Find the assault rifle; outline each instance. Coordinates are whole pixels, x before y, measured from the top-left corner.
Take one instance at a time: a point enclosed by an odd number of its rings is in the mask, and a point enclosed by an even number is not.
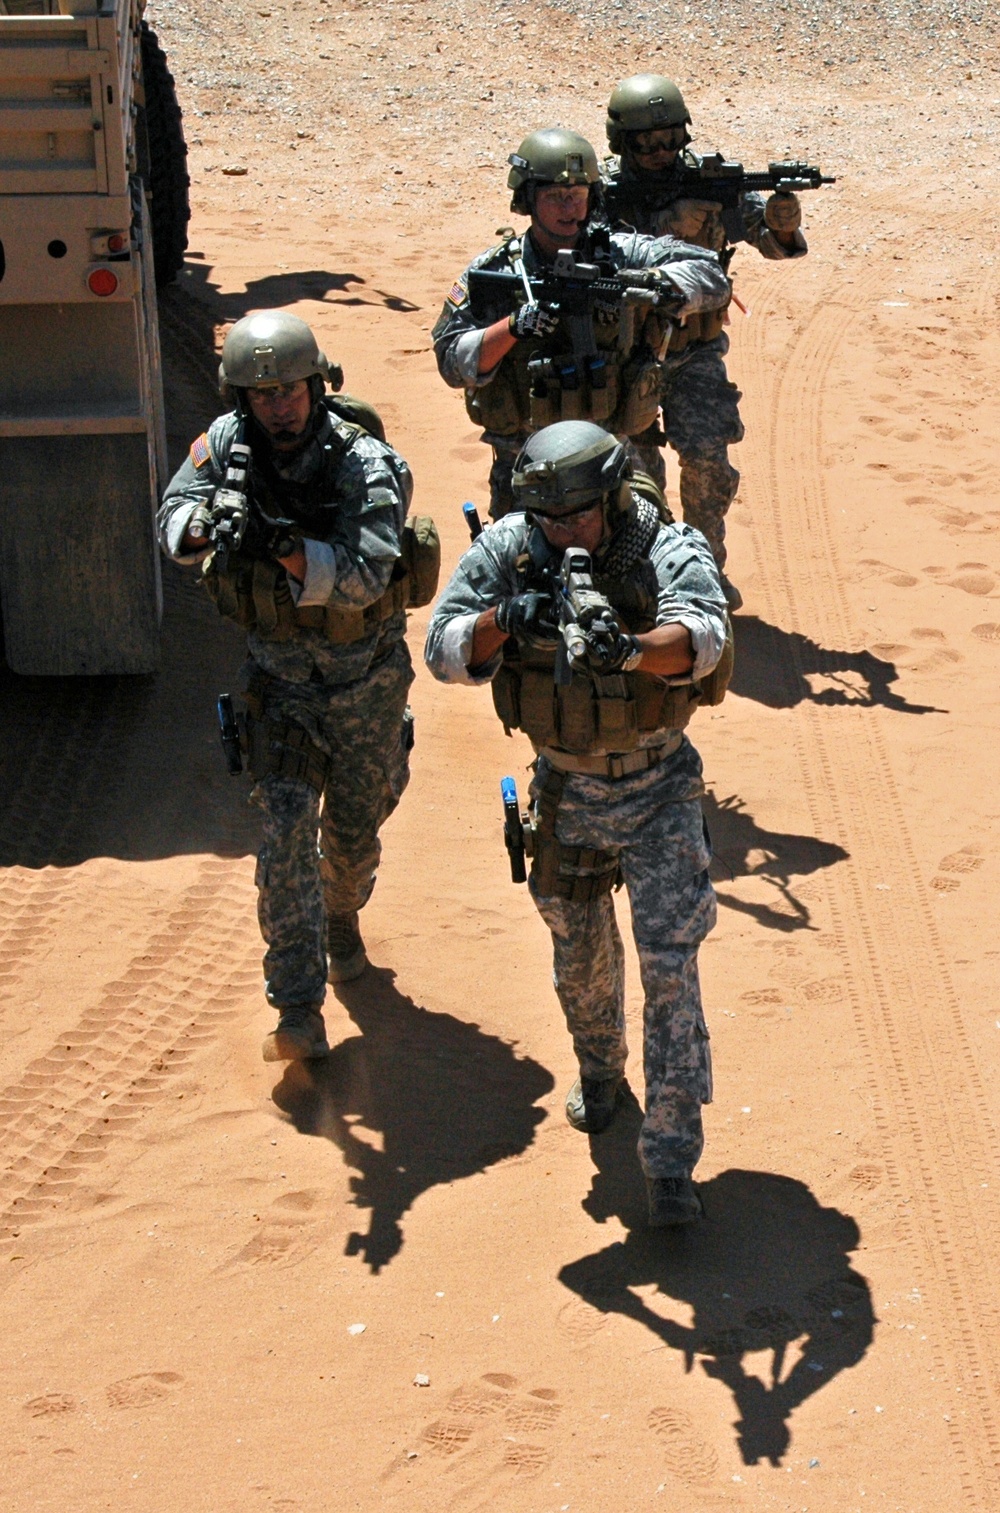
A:
[[[217,570],[223,574],[228,570],[230,556],[245,544],[252,555],[267,558],[286,556],[293,550],[298,531],[294,521],[285,518],[270,516],[253,496],[251,477],[251,450],[242,440],[236,440],[231,448],[224,477],[209,507],[209,538],[214,551]]]
[[[556,586],[562,640],[557,654],[555,682],[563,687],[570,682],[573,669],[586,665],[588,647],[617,639],[619,635],[618,623],[613,609],[608,600],[594,588],[590,553],[580,548],[568,548],[565,553]]]
[[[678,164],[666,187],[679,198],[699,198],[722,204],[726,208],[736,207],[742,195],[753,191],[788,194],[817,189],[823,185],[836,183],[836,177],[824,176],[819,168],[798,160],[772,161],[766,171],[747,171],[741,163],[724,159],[720,153],[705,155],[697,166],[684,162]]]
[[[573,357],[584,366],[592,389],[606,388],[606,359],[597,349],[594,334],[594,314],[599,305],[618,310],[617,349],[625,355],[634,347],[636,331],[642,329],[638,317],[656,306],[669,315],[678,312],[685,298],[670,282],[668,268],[625,269],[608,276],[598,263],[580,260],[574,250],[560,250],[542,278],[528,275],[522,261],[516,271],[472,269],[467,277],[470,311],[476,320],[495,320],[497,307],[512,312],[529,297],[532,303],[543,303],[559,315],[572,344]],[[556,377],[565,388],[579,385],[568,381],[558,359],[540,359],[542,366],[532,377]]]
[[[216,491],[209,512],[210,539],[213,545],[217,568],[222,574],[228,570],[230,555],[239,550],[247,530],[249,519],[249,504],[247,480],[251,461],[250,447],[238,440],[232,446],[222,484]]]

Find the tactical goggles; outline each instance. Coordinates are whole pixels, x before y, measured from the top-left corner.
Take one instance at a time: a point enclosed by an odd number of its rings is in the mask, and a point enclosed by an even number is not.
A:
[[[635,156],[642,157],[653,156],[662,151],[678,151],[685,146],[689,139],[686,127],[682,125],[669,128],[658,128],[630,135],[629,146],[631,151]],[[637,139],[641,136],[647,139],[642,145]]]

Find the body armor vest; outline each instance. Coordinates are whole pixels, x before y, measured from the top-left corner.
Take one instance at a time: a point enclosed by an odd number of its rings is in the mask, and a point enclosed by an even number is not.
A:
[[[364,608],[333,604],[296,607],[285,570],[278,562],[241,552],[231,553],[225,574],[218,570],[213,553],[206,558],[202,568],[203,581],[219,612],[245,629],[254,630],[267,640],[287,641],[302,629],[319,630],[334,645],[344,645],[370,637],[389,618],[410,606],[429,604],[436,592],[440,568],[440,541],[432,518],[414,515],[405,522],[400,556],[394,565],[392,579],[382,596]],[[269,516],[292,519],[306,537],[323,539],[322,519],[335,495],[331,464],[320,469],[310,482],[296,485],[280,478],[266,453],[254,458],[254,493]],[[332,463],[363,429],[334,415],[333,448],[328,454]]]
[[[555,747],[577,755],[600,752],[628,753],[654,732],[683,731],[700,703],[720,701],[703,682],[671,685],[658,676],[637,672],[600,676],[574,670],[568,685],[555,684],[556,648],[532,646],[512,636],[504,643],[502,663],[491,684],[495,709],[506,730],[521,729],[536,748]],[[642,558],[627,579],[608,579],[595,574],[595,587],[608,598],[623,628],[638,635],[655,627],[658,597],[656,574],[650,559]],[[528,555],[523,560],[524,588],[547,587]]]
[[[523,435],[559,421],[574,419],[592,421],[616,435],[636,436],[657,420],[663,358],[670,324],[654,310],[622,323],[619,308],[609,305],[606,311],[597,308],[592,326],[598,362],[573,361],[571,342],[562,329],[549,337],[520,340],[502,360],[491,382],[465,391],[467,413],[476,425],[499,436]],[[520,243],[514,240],[501,249],[510,261],[520,255]],[[549,370],[542,374],[533,364],[545,362]]]

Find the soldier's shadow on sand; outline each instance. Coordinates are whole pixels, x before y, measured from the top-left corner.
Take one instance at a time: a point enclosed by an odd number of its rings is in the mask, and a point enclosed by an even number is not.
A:
[[[809,906],[796,892],[794,879],[810,875],[848,859],[849,853],[840,845],[805,834],[772,831],[759,826],[736,795],[719,798],[709,790],[702,801],[713,848],[712,878],[720,905],[753,918],[762,926],[785,932],[812,928]],[[775,892],[775,904],[741,898],[729,891],[724,884],[747,877],[760,879]]]
[[[852,1266],[850,1255],[861,1238],[855,1220],[833,1207],[824,1208],[802,1181],[771,1172],[731,1169],[699,1185],[707,1215],[699,1224],[677,1231],[650,1231],[645,1224],[645,1190],[634,1152],[642,1113],[631,1095],[608,1132],[590,1141],[597,1172],[583,1208],[600,1223],[616,1215],[630,1231],[627,1238],[562,1267],[558,1279],[600,1314],[620,1313],[644,1325],[661,1346],[682,1356],[686,1372],[699,1368],[728,1387],[739,1415],[734,1426],[743,1462],[780,1464],[791,1441],[789,1418],[797,1407],[863,1358],[872,1340],[875,1320],[868,1283]],[[689,1326],[667,1316],[671,1299],[691,1307]]]
[[[519,1056],[511,1045],[454,1016],[421,1008],[395,988],[393,971],[369,967],[361,979],[336,991],[361,1033],[338,1043],[327,1060],[289,1066],[273,1093],[274,1101],[299,1132],[328,1139],[338,1146],[357,1175],[350,1180],[357,1207],[370,1211],[368,1232],[349,1235],[346,1253],[361,1255],[374,1273],[392,1260],[404,1243],[400,1220],[420,1194],[436,1185],[472,1175],[529,1147],[546,1112],[535,1103],[554,1087],[552,1075],[535,1060]]]
[[[217,321],[233,322],[253,310],[282,308],[306,300],[341,306],[378,306],[400,313],[415,313],[420,307],[402,296],[371,285],[361,273],[315,269],[269,274],[249,281],[243,292],[223,292],[211,280],[211,265],[189,254],[178,282],[178,292],[209,306]]]
[[[730,691],[773,708],[791,708],[803,702],[832,707],[842,706],[881,707],[908,714],[942,712],[934,706],[911,703],[889,687],[900,678],[895,664],[866,651],[848,652],[826,647],[799,633],[785,630],[752,615],[738,615],[733,619],[736,653]]]

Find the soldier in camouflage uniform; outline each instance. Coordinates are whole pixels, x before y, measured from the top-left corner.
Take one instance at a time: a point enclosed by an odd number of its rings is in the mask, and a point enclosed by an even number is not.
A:
[[[725,602],[709,547],[697,530],[664,523],[656,505],[633,490],[627,450],[612,436],[585,422],[561,422],[534,434],[516,460],[512,485],[520,508],[486,530],[465,553],[434,609],[424,653],[430,670],[440,680],[474,686],[491,681],[495,707],[507,729],[524,729],[535,748],[531,893],[553,939],[555,986],[573,1041],[580,1073],[566,1100],[569,1123],[594,1135],[614,1116],[627,1056],[622,945],[610,890],[620,880],[628,889],[643,985],[646,1110],[639,1145],[654,1226],[687,1223],[701,1213],[691,1174],[703,1147],[701,1106],[711,1100],[711,1064],[697,970],[697,948],[716,920],[701,806],[702,761],[682,731],[698,703],[721,698],[729,649]],[[571,545],[592,553],[595,587],[610,603],[614,615],[599,635],[592,627],[564,660],[554,577]]]
[[[530,227],[522,238],[510,232],[502,242],[476,258],[452,287],[432,334],[439,370],[448,385],[464,390],[469,417],[483,428],[483,440],[493,448],[490,515],[496,520],[513,507],[510,479],[514,460],[530,432],[561,418],[591,419],[624,438],[644,432],[658,413],[662,355],[673,322],[653,311],[632,325],[624,349],[619,306],[612,305],[596,311],[594,337],[608,381],[598,390],[578,371],[572,386],[544,385],[542,394],[528,368],[533,359],[566,356],[569,338],[558,311],[550,304],[528,301],[522,289],[512,311],[510,298],[500,291],[474,313],[468,292],[471,271],[510,272],[519,260],[530,279],[544,278],[559,251],[573,248],[583,260],[599,264],[605,277],[623,270],[663,269],[663,295],[676,296],[670,314],[678,320],[725,305],[730,289],[715,253],[680,243],[672,236],[654,238],[632,232],[610,234],[602,222],[600,175],[594,147],[576,133],[553,127],[530,134],[510,158],[511,210],[530,217]]]
[[[712,201],[709,185],[697,200],[679,184],[680,170],[699,166],[699,155],[687,150],[691,118],[677,85],[660,75],[637,75],[622,81],[611,94],[606,130],[614,157],[606,165],[605,201],[611,225],[626,225],[653,236],[671,235],[717,251],[727,267],[732,243],[747,242],[767,259],[799,258],[807,252],[798,198],[793,194],[772,194],[766,203],[758,193],[745,193],[733,209]],[[637,444],[644,470],[662,482],[665,475],[659,445],[665,439],[678,454],[680,469],[680,499],[685,521],[699,528],[708,540],[721,573],[726,563],[725,516],[738,489],[739,473],[729,462],[728,446],[741,440],[745,431],[738,411],[739,391],[728,379],[724,360],[730,342],[723,328],[724,308],[691,318],[671,335],[664,362],[663,433],[656,424]],[[742,596],[722,572],[723,584],[731,610],[740,608]]]
[[[222,392],[236,404],[199,438],[168,487],[158,517],[161,547],[174,561],[203,564],[203,578],[219,609],[248,630],[248,656],[244,669],[251,798],[263,812],[264,840],[256,872],[267,1000],[279,1011],[278,1027],[264,1040],[264,1060],[306,1059],[328,1053],[322,1009],[327,983],[351,980],[363,973],[367,960],[357,916],[372,892],[381,849],[377,831],[395,807],[407,782],[412,723],[406,696],[414,674],[405,640],[405,584],[400,577],[401,542],[413,482],[406,462],[387,444],[376,412],[361,402],[324,396],[331,369],[306,323],[277,310],[237,321],[222,348]],[[250,448],[249,497],[282,526],[269,542],[250,534],[224,564],[212,546],[213,504],[238,439]]]

